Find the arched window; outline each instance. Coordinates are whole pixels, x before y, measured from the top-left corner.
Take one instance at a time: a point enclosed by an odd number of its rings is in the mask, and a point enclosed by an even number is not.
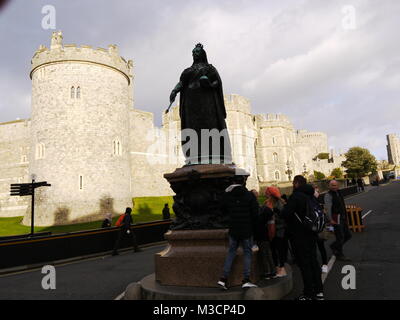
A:
[[[275,179],[276,181],[280,181],[280,175],[279,171],[275,171]]]
[[[75,89],[73,85],[71,88],[70,95],[71,99],[74,99],[75,97]]]
[[[83,176],[81,175],[79,175],[79,190],[83,190]]]
[[[273,153],[273,160],[274,162],[278,162],[278,155],[275,151],[275,153]]]
[[[78,85],[76,92],[76,98],[79,99],[80,99],[81,95],[81,89]]]
[[[120,141],[118,140],[120,139],[115,139],[113,142],[113,154],[117,156],[121,156],[122,154],[122,145]]]
[[[45,155],[45,145],[42,143],[38,143],[36,146],[36,159],[43,159]]]

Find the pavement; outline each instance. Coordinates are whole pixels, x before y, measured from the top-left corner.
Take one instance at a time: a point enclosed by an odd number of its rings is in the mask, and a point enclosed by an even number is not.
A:
[[[344,247],[344,254],[352,260],[348,262],[335,261],[325,280],[324,285],[325,298],[329,300],[367,300],[400,299],[400,181],[396,181],[377,187],[367,187],[365,192],[346,198],[346,204],[355,204],[363,208],[363,222],[366,227],[362,233],[353,233],[353,237]],[[285,299],[290,300],[300,295],[302,290],[302,281],[298,269],[295,265],[293,269],[294,281],[294,290]],[[350,288],[346,290],[342,287],[342,282],[347,282],[345,277],[349,274],[346,266],[353,266],[355,270],[355,289]],[[328,254],[328,260],[331,253],[328,245],[334,240],[327,240],[326,246]]]
[[[353,260],[346,263],[331,260],[332,267],[325,280],[324,287],[326,299],[335,300],[368,299],[400,299],[400,180],[377,187],[368,187],[365,192],[346,198],[346,204],[355,204],[363,208],[365,231],[361,233],[353,233],[353,237],[345,246],[345,254]],[[164,249],[165,244],[143,248],[143,252],[135,253],[131,251],[124,252],[115,257],[107,255],[70,263],[56,265],[56,290],[43,290],[41,283],[45,274],[41,274],[41,268],[7,275],[0,275],[0,300],[25,299],[68,300],[72,299],[103,300],[111,300],[119,296],[131,282],[135,282],[154,272],[154,254]],[[356,274],[356,288],[345,290],[342,286],[342,281],[346,274],[342,274],[342,268],[347,265],[354,266]],[[285,299],[291,300],[301,294],[302,282],[298,269],[295,265],[293,269],[294,289]],[[330,251],[327,245],[328,255]]]
[[[166,244],[142,248],[142,252],[135,253],[131,250],[125,252],[121,252],[118,256],[107,255],[85,260],[55,266],[56,270],[56,290],[44,290],[42,287],[42,279],[47,275],[41,273],[41,268],[8,275],[0,275],[0,300],[29,299],[62,300],[112,300],[122,293],[131,282],[135,282],[154,272],[154,254],[163,250]]]

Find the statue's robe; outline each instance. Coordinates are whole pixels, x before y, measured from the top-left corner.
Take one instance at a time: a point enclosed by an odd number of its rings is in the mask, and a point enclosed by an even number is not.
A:
[[[198,160],[205,164],[209,158],[208,163],[211,163],[211,158],[214,158],[213,164],[218,157],[220,163],[231,163],[231,148],[225,120],[226,116],[226,112],[222,87],[222,81],[216,69],[211,64],[203,63],[196,63],[183,71],[180,78],[181,87],[180,94],[180,107],[181,129],[192,129],[197,133],[198,141]],[[209,143],[210,147],[208,150],[201,150],[201,129],[216,129],[223,134],[220,140],[220,146],[219,150],[211,150],[212,146],[211,139]],[[216,88],[202,86],[199,79],[203,76],[207,76],[211,84],[217,80],[218,84]],[[196,163],[196,157],[193,157],[193,149],[188,151],[185,155],[188,164]],[[182,139],[182,145],[188,142],[190,138]]]

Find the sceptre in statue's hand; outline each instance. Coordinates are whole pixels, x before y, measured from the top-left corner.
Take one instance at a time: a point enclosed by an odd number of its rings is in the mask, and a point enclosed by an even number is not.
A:
[[[181,90],[182,86],[181,82],[179,82],[172,91],[170,95],[170,103],[166,111],[166,113],[168,113],[170,108],[175,100],[177,93]]]

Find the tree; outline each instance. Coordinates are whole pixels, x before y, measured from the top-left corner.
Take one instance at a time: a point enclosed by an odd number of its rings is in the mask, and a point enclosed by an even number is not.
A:
[[[359,147],[351,147],[345,155],[346,159],[342,164],[346,169],[346,173],[351,177],[363,177],[375,172],[376,172],[377,168],[377,162],[375,157],[370,153],[368,149],[363,148]]]
[[[332,176],[336,179],[344,178],[343,177],[343,173],[341,169],[342,168],[336,168],[332,170],[331,175]]]
[[[319,153],[317,156],[317,158],[322,160],[325,159],[329,159],[330,154],[328,153]]]
[[[317,171],[314,170],[314,174],[315,180],[319,181],[325,179],[325,177],[324,173]]]

